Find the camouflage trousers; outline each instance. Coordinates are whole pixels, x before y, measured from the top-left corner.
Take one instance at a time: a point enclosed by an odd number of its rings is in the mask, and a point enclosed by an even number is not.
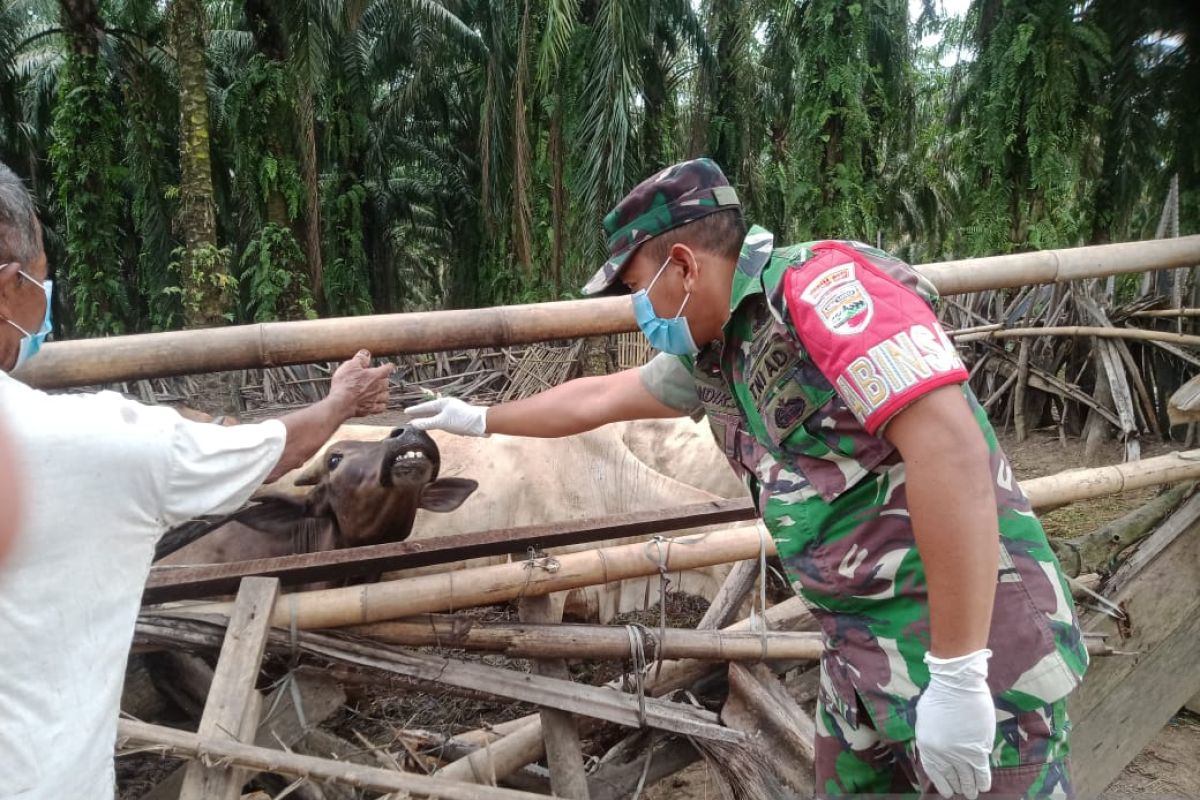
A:
[[[913,739],[892,742],[871,726],[869,714],[858,713],[858,724],[852,724],[824,704],[818,703],[816,721],[815,762],[816,795],[821,798],[866,795],[881,797],[938,797],[937,793],[921,768]],[[997,707],[997,731],[991,759],[992,787],[986,797],[1037,800],[1044,798],[1073,798],[1068,769],[1069,729],[1065,698],[1035,710],[1010,712]]]

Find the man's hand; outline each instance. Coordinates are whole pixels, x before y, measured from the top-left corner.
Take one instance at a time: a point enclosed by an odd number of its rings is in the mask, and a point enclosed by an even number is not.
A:
[[[456,398],[443,397],[406,408],[405,412],[415,418],[410,421],[411,427],[421,430],[439,429],[458,435],[482,437],[488,436],[486,420],[487,416],[487,408],[468,404]]]
[[[971,800],[991,789],[990,755],[993,748],[996,729],[995,707],[987,682],[989,650],[983,649],[958,658],[942,659],[926,654],[925,661],[929,667],[931,679],[916,708],[916,743],[921,765],[940,795],[945,798],[960,794]]]
[[[279,418],[287,430],[285,446],[279,461],[266,480],[267,484],[273,482],[289,471],[302,465],[333,435],[341,424],[354,417],[385,411],[388,397],[388,377],[394,368],[390,363],[370,368],[370,354],[366,349],[357,351],[355,356],[338,367],[332,376],[329,394],[322,401]]]
[[[355,356],[338,367],[331,379],[329,398],[344,411],[346,419],[386,411],[389,385],[388,378],[394,368],[390,363],[370,368],[370,354],[366,349],[357,351]]]

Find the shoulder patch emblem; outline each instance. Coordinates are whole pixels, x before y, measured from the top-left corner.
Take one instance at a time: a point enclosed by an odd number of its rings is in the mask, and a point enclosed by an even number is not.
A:
[[[873,301],[863,285],[856,277],[856,263],[848,262],[831,267],[812,280],[801,294],[801,299],[814,308],[817,316],[830,331],[838,335],[853,335],[862,332],[870,322],[873,315]]]

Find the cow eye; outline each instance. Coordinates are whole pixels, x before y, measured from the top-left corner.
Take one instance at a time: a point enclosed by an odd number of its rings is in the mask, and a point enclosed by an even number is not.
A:
[[[327,468],[331,470],[335,469],[342,460],[344,456],[340,453],[333,453],[328,456],[327,463]]]

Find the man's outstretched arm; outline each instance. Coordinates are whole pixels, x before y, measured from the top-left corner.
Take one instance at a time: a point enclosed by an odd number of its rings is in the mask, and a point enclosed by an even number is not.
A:
[[[439,429],[458,434],[480,436],[494,433],[517,436],[552,438],[578,434],[612,422],[635,419],[678,417],[686,414],[662,403],[643,385],[639,369],[635,368],[608,375],[581,378],[567,382],[528,398],[488,407],[470,405],[454,398],[440,398],[405,409],[414,418],[411,425],[422,430]]]

